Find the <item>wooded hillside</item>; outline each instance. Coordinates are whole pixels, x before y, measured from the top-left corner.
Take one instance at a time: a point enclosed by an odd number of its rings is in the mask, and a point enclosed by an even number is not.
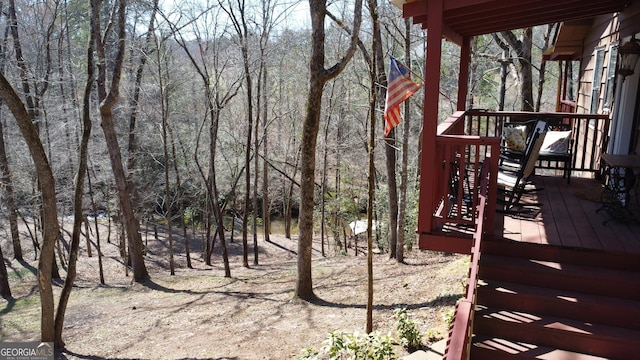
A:
[[[321,254],[352,253],[349,223],[365,217],[368,201],[369,124],[374,119],[374,213],[377,226],[374,240],[381,251],[395,257],[396,241],[411,247],[414,240],[422,92],[412,96],[404,122],[384,140],[384,76],[391,53],[420,75],[424,61],[424,33],[417,26],[406,26],[399,9],[386,2],[364,1],[361,29],[352,35],[354,7],[351,2],[334,2],[321,15],[324,19],[323,65],[329,67],[345,59],[343,70],[324,79],[319,110],[312,108],[309,92],[315,42],[306,3],[289,3],[276,0],[171,2],[111,0],[30,1],[12,0],[0,3],[0,27],[5,30],[0,41],[0,185],[0,255],[7,261],[24,259],[18,226],[27,225],[39,260],[42,313],[42,340],[61,346],[66,296],[61,299],[55,316],[49,273],[55,278],[61,266],[67,299],[74,279],[78,245],[98,222],[111,223],[121,232],[121,254],[136,282],[149,279],[140,225],[182,231],[182,240],[199,231],[202,246],[192,255],[188,240],[179,246],[191,268],[191,257],[224,264],[224,276],[232,276],[226,246],[234,223],[243,241],[243,267],[259,264],[259,241],[269,241],[271,219],[283,220],[285,237],[296,236],[303,168],[302,126],[311,109],[320,113],[315,151],[314,200],[312,204],[314,233],[321,238]],[[470,108],[554,110],[557,67],[553,64],[541,65],[541,53],[554,35],[555,26],[477,37],[473,43]],[[448,116],[455,108],[459,50],[456,45],[444,42],[440,118]],[[0,267],[0,287],[5,298],[11,297],[5,266]],[[171,274],[175,272],[173,237],[169,234],[166,247]],[[400,205],[407,216],[397,217],[398,195],[396,186],[407,193]],[[353,35],[358,35],[355,54],[344,59]],[[100,238],[90,237],[95,255],[100,255]],[[523,72],[531,72],[532,85],[523,87]],[[389,226],[389,218],[404,220],[401,227]],[[404,166],[408,177],[402,182],[399,176]],[[398,183],[388,181],[389,176],[397,173]],[[74,230],[59,230],[71,222]],[[213,252],[221,245],[220,260]],[[371,101],[379,86],[378,101]],[[379,48],[372,47],[377,33]]]

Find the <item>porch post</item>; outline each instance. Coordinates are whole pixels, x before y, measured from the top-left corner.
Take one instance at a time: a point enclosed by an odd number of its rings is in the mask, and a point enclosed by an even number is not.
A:
[[[469,78],[470,52],[471,37],[465,36],[462,43],[461,48],[460,56],[459,73],[458,86],[457,109],[458,111],[462,111],[466,110],[466,105],[468,90]]]
[[[434,196],[434,176],[437,164],[436,157],[436,134],[438,118],[438,113],[441,51],[443,11],[443,0],[428,0],[427,37],[425,72],[424,99],[421,164],[418,227],[419,235],[432,232],[432,221],[435,201]],[[419,242],[420,249],[423,245],[423,236],[419,237]]]

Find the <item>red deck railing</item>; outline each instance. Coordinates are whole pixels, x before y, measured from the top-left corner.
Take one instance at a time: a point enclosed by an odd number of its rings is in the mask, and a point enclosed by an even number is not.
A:
[[[498,112],[479,110],[459,111],[438,125],[436,138],[435,169],[421,169],[422,173],[432,175],[433,183],[430,196],[423,205],[429,210],[420,213],[418,227],[420,249],[469,254],[472,246],[470,229],[476,226],[478,199],[478,181],[480,172],[488,157],[497,164],[502,127],[505,122],[517,122],[540,118],[545,120],[550,124],[569,124],[572,131],[572,157],[570,166],[572,172],[596,173],[600,171],[600,155],[608,145],[610,120],[607,115],[562,113]],[[493,233],[497,190],[494,176],[490,176],[493,181],[488,188],[488,216],[484,229],[485,233]],[[550,169],[564,170],[564,164],[547,164],[542,167]]]
[[[469,359],[474,316],[480,255],[480,247],[483,236],[493,232],[496,209],[497,189],[497,164],[502,126],[506,122],[515,122],[541,118],[552,124],[570,124],[572,131],[573,142],[571,170],[593,173],[599,171],[600,155],[608,145],[610,120],[607,115],[562,113],[493,112],[478,110],[464,112],[457,112],[438,126],[436,141],[436,169],[422,169],[422,172],[434,177],[433,202],[433,212],[419,218],[421,222],[430,221],[430,229],[436,229],[431,234],[420,230],[427,227],[419,222],[420,244],[421,249],[471,254],[471,259],[465,297],[458,302],[443,359],[450,360]],[[468,228],[473,229],[471,238],[460,232],[444,231],[450,225],[454,228]]]
[[[428,214],[424,214],[419,222],[420,248],[424,249],[469,254],[472,247],[471,237],[477,221],[478,214],[480,175],[482,169],[488,165],[487,161],[494,161],[495,165],[487,168],[496,169],[499,152],[500,139],[492,136],[465,135],[465,112],[457,112],[438,126],[436,141],[436,169],[422,169],[433,178],[432,211]],[[496,204],[493,200],[486,205],[490,208],[487,213],[485,232],[493,233]],[[495,199],[497,192],[496,175],[491,174],[487,192],[490,198]],[[434,231],[424,231],[427,220]]]
[[[465,111],[465,134],[489,137],[494,136],[501,137],[502,125],[506,122],[520,122],[535,119],[541,119],[547,121],[549,125],[560,124],[569,124],[572,131],[573,142],[571,167],[572,171],[595,173],[600,170],[600,155],[608,147],[610,122],[609,115],[564,113],[504,112],[496,112],[480,110]]]
[[[473,247],[471,253],[471,261],[469,267],[469,274],[466,289],[465,297],[457,303],[456,308],[443,359],[446,360],[460,360],[469,358],[471,338],[473,334],[473,324],[479,266],[481,242],[484,233],[487,214],[487,198],[489,189],[491,169],[491,165],[484,166],[480,176],[481,182],[479,194],[477,225],[473,237]],[[493,164],[490,160],[486,164]]]

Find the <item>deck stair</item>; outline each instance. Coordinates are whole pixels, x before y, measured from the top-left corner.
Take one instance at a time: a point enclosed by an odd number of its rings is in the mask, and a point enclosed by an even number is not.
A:
[[[480,260],[476,307],[473,328],[474,335],[471,347],[471,360],[489,359],[493,360],[512,359],[569,359],[573,360],[616,359],[640,359],[640,255],[611,254],[600,252],[513,242],[483,241]]]

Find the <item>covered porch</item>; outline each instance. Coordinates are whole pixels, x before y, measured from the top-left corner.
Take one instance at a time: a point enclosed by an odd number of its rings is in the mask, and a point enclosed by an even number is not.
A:
[[[609,220],[610,214],[606,211],[595,211],[602,207],[602,193],[605,180],[602,173],[601,155],[609,142],[610,119],[607,115],[563,113],[494,112],[482,110],[458,111],[438,126],[434,154],[436,166],[428,171],[432,184],[429,196],[423,196],[420,206],[418,234],[420,249],[470,254],[472,247],[472,235],[478,221],[477,208],[480,197],[479,179],[483,167],[488,168],[487,209],[483,233],[489,237],[501,237],[521,241],[597,249],[605,249],[616,241],[600,239],[590,240],[586,238],[603,232],[599,230],[607,225],[623,224],[626,228],[634,223]],[[525,194],[520,203],[526,204],[539,203],[539,206],[527,206],[525,210],[504,213],[496,180],[502,127],[504,123],[522,122],[532,119],[543,119],[550,124],[564,124],[571,129],[571,159],[568,165],[571,170],[571,183],[564,176],[565,164],[549,161],[538,160],[533,185],[540,190],[529,195]],[[605,231],[608,236],[619,232]],[[575,222],[575,224],[560,224],[560,222]],[[597,227],[587,231],[587,225]],[[589,203],[579,200],[590,199]],[[583,195],[581,199],[575,195]]]
[[[603,207],[604,182],[601,156],[609,141],[610,118],[606,115],[561,113],[491,112],[482,110],[458,111],[438,126],[433,155],[435,166],[429,170],[431,184],[430,195],[421,200],[419,218],[419,244],[421,249],[471,254],[466,297],[458,303],[453,324],[443,359],[624,359],[637,357],[636,341],[640,336],[640,206],[634,187],[626,207],[629,217],[620,219]],[[523,211],[503,211],[496,181],[502,124],[521,120],[544,118],[548,123],[567,123],[572,133],[571,182],[563,177],[563,166],[539,164],[529,186],[537,190],[522,195]]]
[[[467,99],[471,40],[473,36],[557,22],[577,21],[617,13],[607,34],[599,33],[587,47],[583,41],[576,54],[591,57],[591,51],[612,43],[633,42],[638,31],[638,4],[632,0],[599,1],[595,0],[522,1],[482,0],[415,0],[402,4],[403,15],[427,30],[421,169],[420,190],[418,228],[420,249],[471,254],[471,259],[465,297],[458,304],[442,359],[629,359],[638,357],[637,340],[640,336],[640,242],[637,215],[613,220],[611,208],[599,210],[608,197],[602,197],[605,174],[602,155],[613,149],[615,154],[632,154],[627,143],[611,144],[621,139],[617,134],[631,135],[638,118],[638,98],[631,85],[638,83],[637,77],[620,78],[611,94],[616,99],[599,102],[610,87],[593,74],[601,70],[605,51],[596,51],[598,60],[587,68],[581,62],[580,81],[584,94],[577,111],[558,96],[558,113],[509,113],[467,109]],[[562,168],[540,164],[532,178],[532,186],[541,190],[525,194],[521,202],[539,204],[528,211],[502,211],[497,181],[502,125],[507,122],[535,119],[570,126],[572,139],[571,183],[562,178]],[[459,45],[461,49],[456,113],[438,124],[442,38]],[[634,200],[625,203],[630,213],[640,214]],[[613,81],[616,77],[616,64],[609,63]],[[603,102],[608,103],[608,111],[603,111]],[[600,22],[591,27],[599,31]]]
[[[629,217],[617,218],[603,206],[604,188],[600,156],[608,141],[609,117],[591,114],[581,115],[566,113],[534,114],[549,120],[569,123],[574,135],[571,182],[562,176],[564,169],[543,164],[531,179],[530,188],[536,189],[522,196],[522,211],[502,211],[496,179],[500,129],[502,122],[530,118],[531,113],[495,113],[483,111],[466,111],[455,114],[439,126],[434,157],[438,165],[431,171],[433,200],[421,214],[420,249],[471,254],[466,296],[457,305],[454,320],[442,358],[455,360],[470,359],[532,359],[565,360],[625,359],[638,357],[637,340],[640,336],[640,209],[635,186],[626,207]]]

